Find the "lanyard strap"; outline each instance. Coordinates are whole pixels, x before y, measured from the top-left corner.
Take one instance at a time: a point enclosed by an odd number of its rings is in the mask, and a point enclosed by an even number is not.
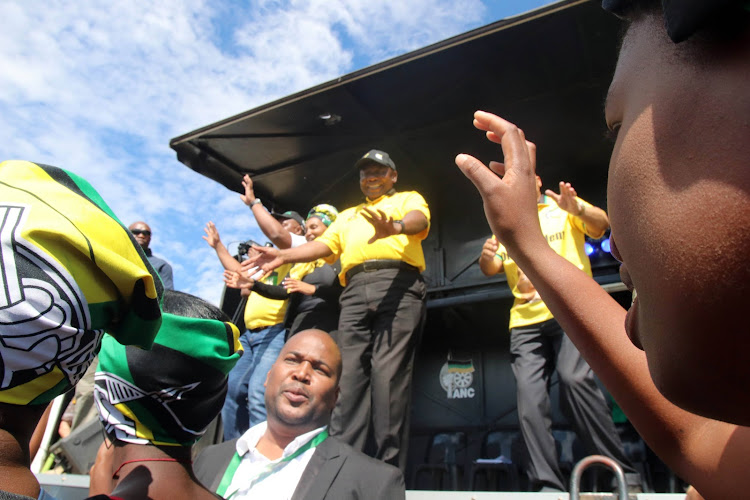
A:
[[[249,480],[248,484],[259,482],[286,465],[295,458],[309,450],[316,447],[328,437],[328,430],[325,429],[287,457],[284,457],[277,461],[269,463]],[[236,450],[223,476],[216,493],[223,498],[230,498],[236,491],[232,491],[229,496],[225,496],[242,459]]]

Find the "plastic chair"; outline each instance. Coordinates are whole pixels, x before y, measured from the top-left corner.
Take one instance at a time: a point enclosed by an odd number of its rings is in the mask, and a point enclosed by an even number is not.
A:
[[[519,439],[520,434],[516,431],[491,431],[485,437],[482,444],[481,457],[472,461],[471,470],[469,478],[469,491],[476,491],[475,487],[478,474],[484,476],[484,482],[491,491],[519,491],[519,475],[518,466],[513,460],[513,451],[512,446],[514,439]]]
[[[418,486],[419,477],[426,472],[430,472],[430,490],[452,490],[457,491],[459,487],[459,472],[463,470],[466,450],[466,437],[464,432],[453,432],[451,433],[439,433],[434,436],[428,450],[425,462],[417,466],[414,473],[414,485]]]

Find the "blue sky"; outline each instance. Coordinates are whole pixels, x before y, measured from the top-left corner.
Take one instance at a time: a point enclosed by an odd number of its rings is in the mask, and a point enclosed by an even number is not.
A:
[[[45,0],[0,0],[0,151],[0,159],[23,159],[58,166],[75,172],[90,181],[125,224],[144,219],[153,229],[152,250],[173,264],[176,288],[200,296],[218,305],[222,292],[221,267],[214,253],[202,239],[205,222],[215,221],[224,242],[232,249],[241,240],[262,238],[251,214],[234,193],[180,164],[168,144],[171,138],[348,73],[472,29],[552,2],[543,0],[246,0],[168,0],[154,1]]]

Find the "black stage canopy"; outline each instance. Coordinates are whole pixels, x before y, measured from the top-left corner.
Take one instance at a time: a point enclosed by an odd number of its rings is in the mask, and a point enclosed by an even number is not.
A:
[[[315,203],[328,202],[342,209],[361,202],[355,161],[371,148],[387,150],[399,168],[398,190],[418,190],[426,199],[432,211],[432,230],[424,245],[431,307],[509,295],[507,287],[491,286],[504,278],[486,279],[475,264],[483,243],[490,233],[477,191],[455,166],[453,157],[464,151],[487,161],[500,158],[499,146],[491,144],[472,125],[472,113],[478,109],[494,112],[518,124],[538,147],[538,171],[548,188],[555,188],[559,180],[571,181],[581,197],[599,206],[606,206],[606,175],[612,145],[607,138],[602,106],[615,64],[621,22],[601,9],[599,1],[566,0],[505,20],[500,21],[339,78],[175,138],[170,143],[181,163],[239,193],[243,174],[252,175],[257,193],[267,207],[306,213]],[[610,266],[594,271],[601,284],[619,281]]]

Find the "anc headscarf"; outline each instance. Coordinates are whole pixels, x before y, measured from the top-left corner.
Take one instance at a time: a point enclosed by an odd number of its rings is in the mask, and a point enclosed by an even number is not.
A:
[[[211,422],[221,412],[227,389],[227,374],[239,359],[242,348],[239,342],[239,330],[232,324],[216,320],[191,318],[164,313],[162,324],[151,350],[147,351],[134,347],[125,347],[108,337],[103,340],[95,380],[94,396],[105,431],[119,441],[135,444],[148,444],[172,446],[188,446],[197,441]]]
[[[314,217],[319,217],[326,227],[330,226],[331,223],[335,221],[338,215],[338,210],[334,206],[327,204],[319,204],[310,209],[307,215],[307,219]]]
[[[99,195],[84,179],[62,169],[23,161],[0,162],[0,402],[20,405],[45,404],[72,387],[81,378],[95,356],[105,330],[123,343],[149,348],[160,325],[160,300],[163,284],[127,228],[119,221]]]

